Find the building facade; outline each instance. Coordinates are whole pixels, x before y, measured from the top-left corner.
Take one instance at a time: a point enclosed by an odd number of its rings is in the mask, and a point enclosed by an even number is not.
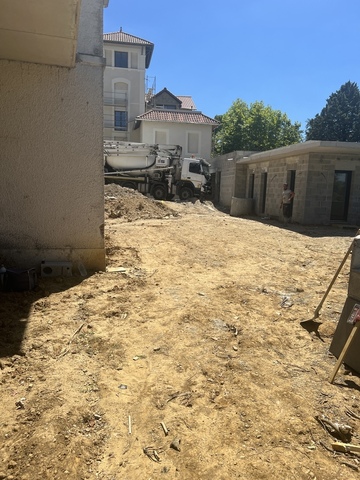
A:
[[[43,1],[25,2],[15,0],[5,3],[0,22],[0,83],[1,87],[0,130],[1,143],[0,156],[1,167],[0,212],[1,225],[0,236],[0,263],[10,267],[39,267],[42,261],[81,261],[89,271],[105,269],[105,254],[103,228],[104,222],[102,131],[103,52],[102,37],[103,8],[108,2],[103,0],[89,0],[85,2],[78,0],[48,0],[45,9]]]
[[[197,110],[193,100],[190,96],[175,96],[165,88],[158,93],[152,96],[148,97],[146,106],[147,110],[143,115],[139,115],[136,119],[135,129],[139,129],[142,141],[146,143],[175,144],[182,146],[182,157],[200,157],[209,160],[211,155],[212,147],[212,137],[213,129],[220,125],[217,121],[205,115],[201,112]]]
[[[140,142],[139,131],[134,129],[136,117],[145,112],[145,73],[150,64],[154,46],[151,42],[121,31],[103,34],[104,44],[104,56],[106,60],[104,75],[104,140],[111,140]]]
[[[104,44],[104,56],[106,60],[106,65],[104,73],[104,140],[111,140],[157,144],[176,144],[182,147],[184,157],[192,155],[209,159],[212,148],[212,131],[218,125],[217,121],[208,117],[197,110],[192,98],[188,96],[176,96],[165,88],[156,94],[154,86],[148,89],[146,85],[146,70],[150,64],[154,48],[154,44],[148,41],[121,31],[103,34]]]

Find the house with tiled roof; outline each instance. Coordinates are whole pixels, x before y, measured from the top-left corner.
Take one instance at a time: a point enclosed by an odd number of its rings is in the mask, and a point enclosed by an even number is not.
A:
[[[212,147],[212,135],[213,129],[220,125],[217,121],[205,115],[200,111],[196,110],[195,104],[191,96],[177,96],[173,94],[165,88],[147,100],[146,105],[147,111],[137,117],[135,123],[135,128],[140,130],[139,136],[144,143],[174,144],[182,146],[184,157],[195,156],[210,159]]]
[[[103,34],[104,54],[106,61],[104,73],[104,138],[128,141],[140,141],[139,131],[134,131],[135,118],[145,112],[145,73],[150,64],[154,48],[154,44],[144,39],[124,32],[121,30],[117,32]]]
[[[156,94],[153,89],[146,90],[145,86],[146,70],[150,65],[154,48],[154,44],[139,37],[123,32],[121,28],[119,32],[107,33],[103,34],[104,54],[106,61],[104,73],[104,139],[134,142],[170,144],[182,145],[183,156],[197,156],[209,159],[211,154],[212,146],[212,133],[218,122],[198,111],[192,97],[188,95],[176,96],[165,88]]]

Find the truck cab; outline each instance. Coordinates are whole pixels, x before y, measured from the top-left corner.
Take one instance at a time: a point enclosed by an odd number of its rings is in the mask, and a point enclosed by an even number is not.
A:
[[[201,158],[183,158],[182,160],[181,177],[178,183],[179,191],[178,193],[181,200],[186,200],[194,196],[201,196],[210,193],[211,186],[210,179],[211,179],[210,172],[210,164]]]

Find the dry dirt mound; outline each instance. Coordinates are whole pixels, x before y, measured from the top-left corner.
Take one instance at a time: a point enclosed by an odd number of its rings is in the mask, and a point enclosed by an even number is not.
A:
[[[154,218],[159,219],[171,216],[178,216],[177,212],[168,207],[164,202],[155,200],[147,197],[137,191],[114,184],[105,185],[105,214],[106,218],[118,218],[128,221],[132,221],[140,219],[147,219]]]

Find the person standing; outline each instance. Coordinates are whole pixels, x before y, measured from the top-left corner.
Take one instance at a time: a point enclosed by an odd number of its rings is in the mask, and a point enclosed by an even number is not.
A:
[[[284,183],[283,188],[282,196],[282,200],[280,206],[281,207],[283,212],[284,222],[287,223],[291,220],[292,214],[292,201],[295,195],[295,193],[289,188],[287,183]]]

